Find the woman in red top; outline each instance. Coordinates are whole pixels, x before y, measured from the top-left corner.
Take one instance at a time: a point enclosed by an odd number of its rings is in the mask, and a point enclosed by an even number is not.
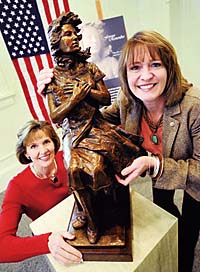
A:
[[[18,141],[16,147],[16,155],[21,164],[29,164],[24,170],[19,173],[10,181],[3,200],[2,209],[0,216],[0,262],[17,262],[38,255],[50,253],[60,262],[64,264],[71,263],[78,263],[82,261],[82,256],[80,252],[65,242],[64,238],[70,239],[74,239],[74,236],[66,231],[55,233],[48,233],[40,235],[24,237],[23,238],[16,235],[18,227],[22,214],[25,214],[33,220],[34,220],[43,214],[68,196],[69,196],[68,185],[68,177],[63,162],[63,153],[60,151],[58,152],[60,145],[60,140],[52,126],[47,121],[41,121],[33,120],[26,123],[20,130],[18,134]]]

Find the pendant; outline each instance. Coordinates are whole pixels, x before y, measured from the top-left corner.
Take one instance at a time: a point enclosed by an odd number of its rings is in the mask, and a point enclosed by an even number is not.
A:
[[[153,144],[158,145],[158,136],[155,134],[154,134],[151,136],[151,140]]]

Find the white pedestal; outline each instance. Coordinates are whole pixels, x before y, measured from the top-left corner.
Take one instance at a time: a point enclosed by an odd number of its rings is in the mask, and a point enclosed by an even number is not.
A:
[[[100,272],[104,271],[109,272],[134,272],[145,272],[149,271],[158,272],[174,272],[178,271],[178,222],[176,218],[151,202],[133,190],[131,196],[133,212],[133,262],[86,262],[79,264],[65,266],[60,264],[49,254],[47,256],[52,266],[56,272]],[[68,220],[70,217],[74,201],[73,196],[70,196],[57,205],[39,218],[30,224],[31,229],[35,235],[45,233],[51,231],[60,231],[68,228]]]

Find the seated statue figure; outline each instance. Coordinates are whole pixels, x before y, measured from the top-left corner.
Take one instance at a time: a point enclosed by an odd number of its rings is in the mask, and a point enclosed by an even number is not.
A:
[[[114,174],[120,175],[121,170],[131,162],[138,156],[146,155],[146,151],[141,146],[142,138],[136,135],[130,134],[121,129],[121,128],[107,122],[101,114],[100,107],[110,104],[110,95],[104,83],[103,79],[105,75],[96,65],[87,61],[90,56],[90,49],[82,50],[79,44],[82,36],[78,27],[81,22],[80,18],[72,12],[63,13],[49,25],[48,33],[50,42],[51,52],[55,62],[54,72],[54,76],[51,83],[49,83],[43,93],[47,98],[50,116],[53,122],[61,126],[63,131],[63,149],[65,154],[66,166],[69,176],[70,187],[75,196],[80,213],[77,217],[73,224],[73,228],[86,228],[87,238],[91,244],[96,244],[100,236],[101,217],[99,214],[102,206],[97,204],[97,199],[103,205],[102,201],[105,194],[107,206],[110,202],[114,202],[113,208],[117,200],[115,192],[118,187],[123,186],[118,183]]]

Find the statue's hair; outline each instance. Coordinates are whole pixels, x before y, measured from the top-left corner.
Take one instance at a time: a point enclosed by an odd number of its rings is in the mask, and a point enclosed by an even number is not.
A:
[[[78,34],[80,32],[80,28],[78,28],[78,24],[79,26],[82,22],[78,15],[77,15],[72,12],[62,12],[60,16],[54,20],[49,24],[48,32],[50,43],[51,50],[52,52],[52,56],[54,56],[58,54],[60,50],[60,45],[59,45],[61,37],[62,27],[63,25],[68,24],[72,25],[75,29]],[[77,36],[79,41],[82,39],[82,35],[80,34]]]
[[[80,33],[80,29],[78,26],[82,23],[81,19],[77,15],[72,12],[62,12],[60,16],[49,24],[48,33],[50,45],[51,53],[54,58],[55,62],[59,65],[62,66],[64,59],[67,61],[69,56],[69,58],[71,58],[71,52],[67,53],[67,58],[62,55],[64,55],[60,48],[60,41],[62,37],[61,32],[62,34],[62,26],[66,24],[70,24],[75,29],[76,33]],[[88,49],[83,51],[79,50],[78,52],[74,52],[73,56],[75,54],[76,54],[80,61],[84,61],[91,56],[89,48]],[[77,37],[79,41],[82,39],[82,34],[77,34]],[[70,64],[70,59],[69,61]]]

